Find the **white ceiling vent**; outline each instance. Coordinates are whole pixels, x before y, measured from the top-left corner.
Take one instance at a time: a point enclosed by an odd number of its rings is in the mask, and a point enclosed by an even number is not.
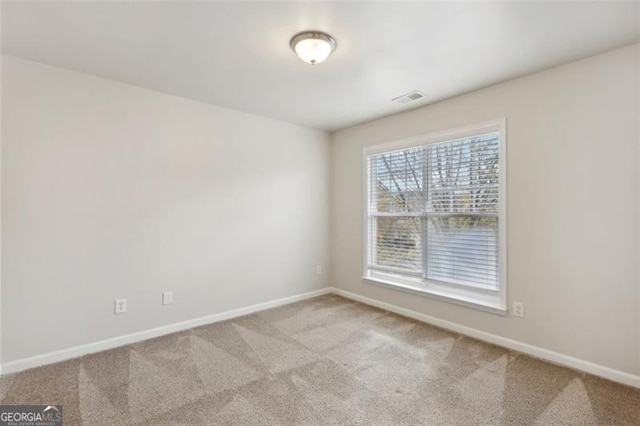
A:
[[[416,101],[418,100],[426,97],[426,95],[418,91],[413,91],[393,99],[391,101],[397,104],[405,104]]]

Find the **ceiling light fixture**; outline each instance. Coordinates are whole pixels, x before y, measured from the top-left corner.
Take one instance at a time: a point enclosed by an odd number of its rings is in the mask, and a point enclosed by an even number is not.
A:
[[[337,45],[335,39],[326,33],[314,31],[307,31],[296,34],[290,41],[290,46],[300,59],[309,64],[314,65],[322,62],[336,49]]]

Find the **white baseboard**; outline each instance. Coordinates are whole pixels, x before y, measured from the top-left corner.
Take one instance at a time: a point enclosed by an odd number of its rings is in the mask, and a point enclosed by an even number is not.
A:
[[[36,367],[79,357],[88,354],[102,351],[177,332],[246,315],[284,305],[331,293],[331,288],[323,289],[236,309],[185,321],[125,335],[57,351],[4,363],[0,367],[1,374],[10,374]]]
[[[631,374],[553,351],[479,330],[410,310],[333,287],[330,287],[331,292],[349,299],[382,309],[464,335],[494,344],[577,370],[592,374],[612,381],[635,387],[640,389],[640,376]]]

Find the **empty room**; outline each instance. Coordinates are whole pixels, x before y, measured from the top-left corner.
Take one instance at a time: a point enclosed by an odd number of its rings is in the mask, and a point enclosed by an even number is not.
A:
[[[394,2],[92,1],[0,1],[1,84],[0,371],[0,426],[102,425],[640,425],[640,2]]]

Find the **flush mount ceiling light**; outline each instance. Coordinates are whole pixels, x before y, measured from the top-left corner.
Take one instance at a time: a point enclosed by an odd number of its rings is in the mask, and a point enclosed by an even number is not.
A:
[[[297,54],[300,59],[309,64],[314,65],[323,62],[336,48],[337,44],[334,38],[327,34],[322,32],[312,31],[306,31],[297,34],[291,39],[290,44],[293,51]]]

